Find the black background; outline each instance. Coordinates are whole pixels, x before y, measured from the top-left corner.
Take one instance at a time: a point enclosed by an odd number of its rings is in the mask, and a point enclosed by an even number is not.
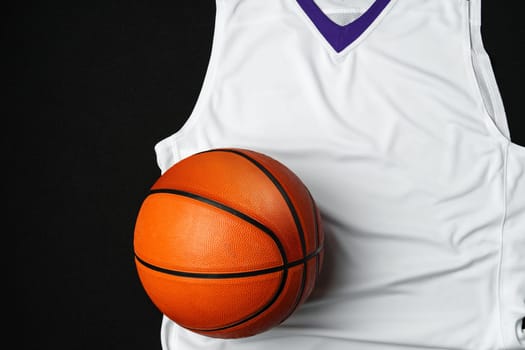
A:
[[[159,175],[153,150],[154,143],[178,130],[189,114],[200,90],[210,52],[215,8],[213,1],[159,1],[151,2],[125,1],[89,2],[72,1],[68,2],[27,2],[5,8],[2,24],[2,55],[4,60],[3,149],[6,156],[4,162],[4,212],[3,247],[7,257],[7,277],[4,282],[13,297],[4,300],[5,319],[9,321],[6,333],[14,338],[14,349],[160,349],[160,314],[148,299],[139,282],[133,261],[132,246],[134,221],[140,205],[149,187]],[[490,55],[507,112],[509,125],[514,142],[525,146],[525,129],[519,121],[525,111],[523,98],[524,62],[522,57],[524,37],[519,0],[505,2],[485,1],[483,9],[483,34],[486,49]]]

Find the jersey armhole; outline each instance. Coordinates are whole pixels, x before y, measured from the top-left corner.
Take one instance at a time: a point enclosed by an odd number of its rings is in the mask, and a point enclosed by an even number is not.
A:
[[[484,46],[481,28],[481,4],[482,0],[466,0],[468,19],[468,44],[470,51],[468,55],[469,61],[469,72],[473,77],[476,92],[481,100],[489,128],[495,133],[497,137],[501,138],[506,142],[510,142],[510,132],[508,126],[507,119],[502,97],[497,82],[490,58]]]
[[[216,67],[219,54],[222,44],[222,30],[224,22],[222,13],[223,11],[223,0],[215,0],[215,11],[211,50],[203,81],[198,95],[192,110],[182,127],[174,133],[155,144],[154,149],[156,156],[158,165],[162,173],[181,158],[181,154],[178,142],[183,136],[195,123],[201,116],[201,112],[202,106],[209,97],[210,93],[213,89]]]

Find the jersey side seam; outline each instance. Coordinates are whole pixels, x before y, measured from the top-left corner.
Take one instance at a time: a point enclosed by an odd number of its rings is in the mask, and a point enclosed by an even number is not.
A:
[[[501,295],[502,289],[502,279],[504,240],[505,236],[504,233],[507,216],[508,201],[507,190],[507,186],[508,182],[507,178],[508,174],[508,156],[509,152],[510,142],[505,145],[504,156],[503,172],[502,187],[503,191],[502,195],[502,199],[503,211],[501,220],[499,237],[500,241],[499,252],[499,257],[497,275],[497,306],[499,329],[499,335],[502,347],[505,347],[507,343],[504,335],[503,328],[503,319],[501,303],[502,303],[502,299]]]

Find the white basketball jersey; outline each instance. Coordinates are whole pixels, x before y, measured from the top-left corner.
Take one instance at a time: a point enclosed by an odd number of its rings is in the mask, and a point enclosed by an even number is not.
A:
[[[437,349],[485,350],[525,348],[521,323],[525,313],[525,148],[511,142],[503,104],[489,59],[482,44],[480,28],[481,0],[216,0],[215,29],[211,56],[201,93],[186,124],[174,134],[160,141],[155,148],[161,172],[180,160],[199,151],[222,147],[242,147],[265,153],[290,167],[309,188],[321,211],[326,232],[325,261],[319,284],[310,298],[278,327],[249,338],[225,340],[196,335],[164,317],[161,330],[162,347],[171,350],[219,349],[226,350],[370,350]]]

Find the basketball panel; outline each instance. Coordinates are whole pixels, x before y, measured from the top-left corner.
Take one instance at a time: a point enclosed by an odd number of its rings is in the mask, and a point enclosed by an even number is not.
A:
[[[168,275],[146,268],[137,261],[137,267],[141,281],[147,293],[158,309],[175,322],[181,326],[197,332],[207,330],[222,329],[232,325],[243,322],[267,307],[279,292],[283,276],[282,271],[257,276],[228,279],[218,279],[192,278]],[[228,332],[226,328],[223,332]]]
[[[282,266],[284,261],[276,241],[270,236],[248,222],[230,213],[205,203],[187,197],[164,193],[157,193],[149,196],[145,200],[138,216],[135,231],[134,246],[136,255],[141,259],[160,268],[182,272],[201,273],[227,273],[246,272]]]
[[[290,212],[291,217],[296,216],[294,223],[298,228],[297,232],[303,236],[305,247],[305,256],[315,251],[319,245],[316,218],[317,207],[306,186],[298,176],[289,168],[277,160],[261,153],[248,150],[242,150],[242,152],[253,158],[263,166],[274,176],[288,197],[291,205]],[[295,242],[291,242],[290,246],[294,246]],[[298,258],[294,255],[293,260]],[[286,242],[282,242],[286,246]]]
[[[270,178],[248,158],[238,154],[239,150],[235,149],[217,149],[192,155],[176,163],[161,176],[152,187],[152,190],[169,189],[186,192],[208,198],[243,213],[264,225],[274,232],[283,233],[282,241],[289,261],[302,258],[301,252],[296,252],[294,247],[301,246],[295,222],[284,198]]]
[[[264,332],[280,324],[287,319],[297,303],[301,293],[303,278],[303,265],[298,265],[289,269],[285,285],[278,297],[263,313],[236,326],[223,330],[204,332],[197,332],[207,336],[221,338],[238,338],[250,336]]]

